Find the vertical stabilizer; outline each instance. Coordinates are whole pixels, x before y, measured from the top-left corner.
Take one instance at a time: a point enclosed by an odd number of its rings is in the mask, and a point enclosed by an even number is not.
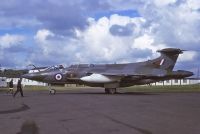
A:
[[[153,64],[157,65],[159,68],[167,70],[171,70],[169,71],[173,70],[174,67],[176,63],[178,56],[183,53],[183,50],[174,48],[165,48],[167,49],[163,49],[156,52],[160,52],[161,54],[162,55],[158,58],[153,60]]]

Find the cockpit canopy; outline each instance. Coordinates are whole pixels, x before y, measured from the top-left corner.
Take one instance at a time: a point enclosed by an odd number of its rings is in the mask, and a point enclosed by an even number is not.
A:
[[[56,66],[51,66],[45,69],[45,71],[55,70],[59,69],[63,69],[65,67],[62,65],[54,65]]]

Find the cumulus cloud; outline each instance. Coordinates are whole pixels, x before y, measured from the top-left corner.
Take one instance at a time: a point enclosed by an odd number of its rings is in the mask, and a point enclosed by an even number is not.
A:
[[[128,24],[125,26],[116,25],[112,25],[111,29],[110,27],[110,33],[116,36],[131,36],[133,32],[132,28],[133,29],[134,28],[134,24]]]
[[[156,42],[159,43],[164,43],[172,47],[177,47],[188,48],[192,44],[192,48],[197,48],[200,41],[200,36],[199,38],[200,33],[198,29],[199,27],[199,15],[200,17],[199,11],[195,10],[191,10],[191,6],[189,6],[188,1],[184,2],[181,2],[177,4],[178,1],[173,1],[171,4],[170,0],[170,4],[165,5],[165,7],[159,6],[158,7],[153,4],[152,3],[147,5],[145,9],[141,9],[141,13],[147,21],[150,24],[148,24],[152,29],[152,33],[155,37]]]
[[[27,49],[25,51],[25,48],[22,43],[26,40],[26,37],[22,35],[16,35],[7,34],[0,36],[0,64],[2,64],[4,66],[13,66],[11,67],[24,64],[23,57],[24,56],[17,54],[20,53],[24,50],[25,52]]]
[[[52,36],[53,38],[54,34],[52,32],[46,29],[42,29],[38,31],[37,30],[36,36],[35,34],[34,39],[39,43],[46,43],[47,38]]]
[[[199,10],[200,8],[200,1],[196,0],[188,0],[187,3],[187,4],[189,7],[190,8],[194,10]]]
[[[144,34],[144,35],[134,39],[134,42],[132,46],[134,48],[146,49],[150,49],[154,52],[155,52],[160,49],[166,48],[166,45],[164,44],[155,44],[155,42],[154,37],[147,34]]]
[[[183,55],[180,55],[179,61],[181,62],[185,62],[192,61],[198,56],[197,52],[193,51],[186,51],[186,53],[185,51]]]
[[[145,21],[143,18],[135,18],[120,16],[116,14],[109,17],[103,17],[97,20],[90,18],[88,20],[89,27],[85,30],[75,29],[75,38],[70,38],[66,37],[57,35],[50,30],[44,29],[38,31],[35,36],[35,40],[38,44],[38,46],[42,51],[43,56],[48,56],[50,61],[51,55],[63,57],[56,61],[59,62],[63,62],[63,58],[70,63],[74,63],[74,62],[78,63],[80,62],[89,63],[96,62],[94,63],[123,62],[127,62],[136,61],[138,57],[141,58],[146,59],[151,56],[151,48],[147,48],[152,44],[146,44],[145,48],[134,47],[135,38],[141,34],[146,32],[141,28]],[[128,26],[132,28],[128,32],[132,34],[128,35],[126,33],[122,33],[124,29],[121,31],[116,30],[112,31],[111,29],[116,26],[123,28]],[[143,40],[139,42],[144,42]]]
[[[48,29],[49,29],[54,32],[67,35],[67,34],[71,34],[73,29],[75,28],[84,29],[87,25],[87,14],[92,14],[99,10],[108,9],[109,9],[109,4],[100,0],[76,0],[72,1],[58,0],[45,0],[41,2],[40,0],[20,0],[16,1],[12,0],[2,0],[0,6],[1,11],[0,12],[0,24],[1,24],[0,28],[21,27],[33,27],[39,29],[42,27]],[[93,11],[90,13],[91,9]],[[26,3],[26,5],[23,4]]]
[[[196,0],[128,0],[125,2],[122,0],[107,0],[103,1],[99,0],[76,0],[72,1],[56,0],[46,0],[42,2],[38,0],[20,0],[16,1],[12,0],[2,0],[0,6],[0,29],[15,29],[17,27],[33,30],[34,35],[27,35],[30,40],[26,42],[32,44],[31,51],[24,62],[42,65],[56,64],[65,63],[65,64],[86,62],[89,63],[101,63],[124,62],[131,62],[149,59],[158,56],[156,50],[168,47],[174,47],[189,50],[195,50],[199,49],[200,37],[200,11],[200,2]],[[195,52],[184,53],[179,62],[186,63],[184,62],[190,63],[200,59],[199,53]],[[12,47],[15,43],[0,44],[1,51],[10,51],[14,52],[21,50],[17,50]],[[130,11],[137,12],[136,16],[130,15]],[[120,11],[129,11],[122,15],[120,15]],[[27,6],[22,6],[24,2]],[[199,66],[199,62],[195,64]]]
[[[154,0],[155,5],[160,6],[158,7],[165,6],[171,4],[173,4],[177,1],[175,0]]]
[[[198,49],[199,51],[200,36],[199,27],[200,21],[199,16],[200,18],[200,13],[198,9],[199,7],[198,3],[196,0],[192,0],[180,1],[176,0],[178,1],[172,1],[168,4],[162,5],[156,5],[151,3],[146,5],[146,7],[140,10],[141,15],[145,18],[148,24],[148,27],[151,28],[151,33],[154,37],[154,43],[157,44],[165,44],[167,48],[168,47],[174,47],[189,50],[189,52],[185,52],[185,53],[181,55],[177,65],[178,68],[185,68],[189,69],[194,68],[195,65],[196,69],[199,65],[199,54]],[[198,50],[195,53],[194,50]]]
[[[70,37],[61,36],[57,35],[49,30],[39,30],[36,35],[35,38],[40,45],[44,55],[48,56],[50,54],[66,57],[65,59],[68,63],[91,62],[99,63],[118,62],[126,62],[146,60],[160,55],[155,52],[159,49],[162,49],[168,47],[178,47],[183,48],[188,46],[187,42],[194,43],[193,41],[198,42],[189,36],[182,38],[184,39],[177,38],[181,35],[177,35],[176,30],[185,30],[180,28],[172,30],[173,26],[168,28],[165,24],[161,18],[158,23],[154,21],[151,22],[148,17],[134,17],[122,16],[115,14],[108,17],[103,17],[96,20],[92,18],[88,18],[88,26],[86,30],[74,29],[75,37]],[[182,56],[180,61],[192,61],[197,57],[197,53],[191,52],[192,53],[187,53]],[[59,52],[58,52],[56,48],[59,48]],[[52,37],[59,37],[60,38],[54,38]],[[185,23],[189,25],[191,23]],[[182,32],[181,32],[181,34],[186,34]],[[168,31],[163,31],[164,29]],[[186,33],[191,35],[191,33]],[[171,20],[168,21],[171,23]],[[68,57],[71,57],[69,60]]]
[[[21,35],[14,35],[6,34],[2,36],[0,36],[0,49],[8,48],[12,46],[12,45],[16,45],[20,43],[25,40],[25,37]]]

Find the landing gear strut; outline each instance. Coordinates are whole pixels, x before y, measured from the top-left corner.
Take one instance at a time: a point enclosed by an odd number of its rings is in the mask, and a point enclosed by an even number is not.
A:
[[[105,88],[105,93],[108,94],[115,94],[116,92],[116,88]]]

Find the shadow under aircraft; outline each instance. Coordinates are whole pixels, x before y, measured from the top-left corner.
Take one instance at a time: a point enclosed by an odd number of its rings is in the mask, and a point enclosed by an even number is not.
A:
[[[183,79],[192,76],[193,74],[192,72],[183,70],[179,70],[175,71],[173,70],[177,60],[178,56],[183,53],[184,50],[179,49],[175,48],[167,48],[157,51],[161,54],[158,58],[142,62],[122,64],[80,64],[72,65],[66,68],[62,67],[57,67],[55,66],[47,68],[42,71],[30,73],[22,75],[22,77],[27,79],[34,80],[47,83],[51,85],[77,84],[81,84],[93,87],[101,87],[105,88],[105,93],[112,94],[116,93],[116,89],[120,87],[127,87],[135,85],[141,85],[153,83],[160,81],[168,80],[173,79]],[[55,93],[55,89],[51,89],[51,93]]]

